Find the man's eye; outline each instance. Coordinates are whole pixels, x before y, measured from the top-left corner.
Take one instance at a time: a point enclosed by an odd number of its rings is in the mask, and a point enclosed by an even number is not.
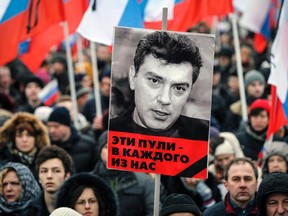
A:
[[[178,91],[179,91],[183,92],[186,91],[186,88],[182,86],[177,86],[174,88]]]
[[[158,79],[152,78],[148,78],[149,81],[154,84],[155,82],[155,84],[159,82]]]

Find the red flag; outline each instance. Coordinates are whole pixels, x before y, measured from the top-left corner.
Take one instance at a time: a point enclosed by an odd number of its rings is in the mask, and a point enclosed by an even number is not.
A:
[[[0,46],[0,65],[5,64],[12,60],[17,56],[18,50],[18,44],[28,38],[40,33],[48,27],[54,24],[59,22],[64,19],[64,13],[62,4],[62,0],[25,1],[11,0],[8,5],[6,9],[2,15],[0,22],[0,31],[1,35]]]
[[[39,34],[31,38],[31,42],[29,46],[29,51],[20,57],[23,62],[31,71],[35,72],[39,67],[51,48],[51,47],[55,45],[59,45],[64,38],[63,27],[57,23]],[[67,20],[69,30],[69,34],[74,33],[82,18],[82,17],[88,6],[88,0],[70,0],[65,2],[64,7],[66,22]],[[45,43],[42,42],[45,41]]]
[[[194,0],[184,0],[174,6],[174,18],[168,21],[167,30],[178,31],[185,31],[203,19],[212,15],[226,15],[230,12],[233,12],[232,1],[230,0],[222,0],[218,1],[212,0],[200,0],[202,1]],[[157,22],[145,22],[145,28],[152,29],[162,29],[162,21]]]
[[[271,85],[271,110],[269,116],[269,122],[267,134],[267,139],[269,139],[271,135],[275,133],[280,128],[286,124],[287,124],[287,120],[283,107],[283,105],[279,99],[276,94],[276,87],[273,85]]]

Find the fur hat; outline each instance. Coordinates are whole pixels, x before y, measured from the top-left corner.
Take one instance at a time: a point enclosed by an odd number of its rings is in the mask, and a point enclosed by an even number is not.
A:
[[[0,134],[5,134],[5,136],[0,136],[0,153],[4,147],[10,142],[14,142],[16,128],[19,124],[26,123],[30,124],[35,131],[35,143],[38,148],[41,149],[46,146],[50,145],[50,141],[48,133],[47,128],[38,118],[31,114],[26,112],[19,112],[15,114],[14,114],[11,119],[7,120],[4,124],[0,129]]]
[[[80,214],[74,210],[70,208],[66,207],[61,207],[56,209],[49,215],[52,216],[81,216],[81,214]]]
[[[287,185],[288,179],[288,175],[287,173],[283,173],[275,172],[277,173],[272,173],[268,175],[262,181],[259,187],[257,195],[257,204],[259,208],[258,216],[259,215],[266,215],[266,200],[268,196],[269,195],[275,193],[283,193],[288,195],[288,189]]]
[[[65,107],[55,107],[53,111],[51,113],[48,119],[48,122],[56,122],[64,125],[70,127],[71,125],[71,119],[70,114],[67,108]]]
[[[264,146],[263,157],[263,161],[264,161],[262,169],[264,178],[269,172],[268,169],[268,161],[271,156],[278,155],[283,157],[286,161],[287,167],[288,165],[288,143],[280,141],[273,141]]]
[[[259,81],[261,83],[265,83],[265,77],[261,74],[262,73],[256,70],[250,70],[252,71],[248,71],[245,76],[244,80],[245,84],[245,88],[246,87],[251,84],[251,83],[255,81]]]
[[[80,189],[84,187],[85,188],[91,188],[96,192],[95,196],[96,196],[99,203],[99,209],[100,215],[107,216],[118,216],[118,205],[115,193],[109,185],[103,180],[98,176],[86,173],[79,173],[81,174],[76,174],[65,181],[65,182],[59,190],[56,202],[56,207],[67,207],[72,208],[79,197],[82,193]]]
[[[192,213],[196,216],[200,216],[202,215],[201,212],[195,202],[188,196],[184,194],[180,194],[174,193],[170,195],[164,200],[162,208],[160,212],[160,216],[169,216],[170,214],[183,212],[187,212]]]

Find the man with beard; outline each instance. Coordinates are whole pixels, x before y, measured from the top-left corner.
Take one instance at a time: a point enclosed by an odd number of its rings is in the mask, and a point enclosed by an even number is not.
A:
[[[235,215],[256,216],[258,210],[256,204],[256,198],[255,198],[257,187],[257,183],[258,173],[257,168],[254,162],[248,158],[238,158],[229,162],[225,170],[224,179],[225,179],[224,184],[228,192],[225,197],[225,200],[218,203],[204,211],[204,216]]]

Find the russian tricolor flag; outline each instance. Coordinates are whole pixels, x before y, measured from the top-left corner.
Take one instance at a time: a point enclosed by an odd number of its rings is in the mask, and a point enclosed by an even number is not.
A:
[[[54,79],[50,82],[40,91],[38,96],[43,103],[47,106],[50,106],[58,99],[59,95],[58,83],[56,79]]]
[[[271,72],[268,81],[268,83],[272,85],[271,98],[272,102],[270,118],[269,126],[267,136],[269,138],[271,134],[275,133],[280,127],[288,123],[287,119],[288,115],[288,53],[288,45],[287,41],[288,29],[288,0],[284,0],[280,16],[279,24],[277,33],[274,41],[272,45],[271,54]]]
[[[108,45],[112,45],[113,31],[114,31],[113,26],[119,26],[135,28],[144,28],[144,20],[161,20],[162,11],[162,7],[168,7],[168,18],[171,18],[173,16],[174,0],[163,0],[159,1],[151,0],[144,0],[140,1],[132,0],[96,0],[91,0],[89,7],[85,13],[80,24],[77,29],[77,32],[81,34],[85,38],[92,41]]]

